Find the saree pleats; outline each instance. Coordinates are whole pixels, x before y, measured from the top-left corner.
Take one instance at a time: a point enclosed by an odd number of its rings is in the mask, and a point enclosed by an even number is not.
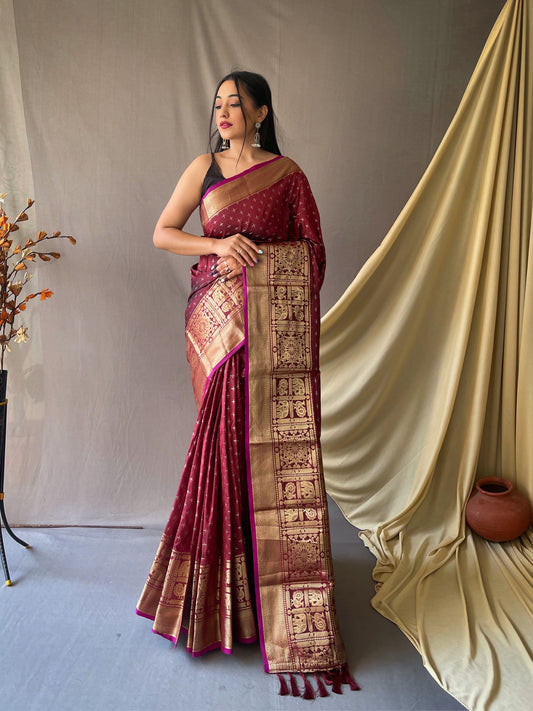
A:
[[[212,375],[200,409],[174,505],[147,582],[137,607],[139,613],[154,620],[153,631],[176,642],[182,628],[187,629],[187,648],[195,656],[220,646],[226,653],[232,650],[234,636],[240,641],[255,641],[256,633],[245,556],[245,547],[242,524],[242,475],[245,470],[242,447],[237,446],[243,436],[243,405],[242,354],[239,350]]]

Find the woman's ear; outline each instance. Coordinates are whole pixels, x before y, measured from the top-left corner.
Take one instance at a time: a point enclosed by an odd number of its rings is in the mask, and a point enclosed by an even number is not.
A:
[[[268,113],[268,107],[264,104],[258,111],[258,118],[257,120],[262,123],[266,117]]]

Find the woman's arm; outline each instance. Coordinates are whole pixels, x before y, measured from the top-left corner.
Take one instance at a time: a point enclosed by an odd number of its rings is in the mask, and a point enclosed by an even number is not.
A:
[[[210,254],[216,254],[220,257],[231,257],[243,266],[248,265],[253,266],[257,260],[256,254],[260,251],[253,242],[244,236],[239,234],[222,239],[217,239],[194,235],[182,230],[193,211],[200,205],[203,180],[210,164],[211,158],[210,154],[204,154],[195,159],[188,167],[181,177],[170,199],[157,222],[153,236],[154,245],[178,255],[195,256]]]

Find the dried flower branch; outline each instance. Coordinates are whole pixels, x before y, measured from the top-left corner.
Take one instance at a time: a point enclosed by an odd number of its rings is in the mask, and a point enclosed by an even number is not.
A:
[[[33,262],[37,256],[42,262],[60,258],[60,253],[56,251],[44,251],[34,248],[38,243],[57,238],[68,239],[71,244],[76,245],[75,238],[57,231],[50,235],[43,231],[39,231],[35,240],[27,239],[24,245],[18,244],[12,249],[13,240],[10,236],[19,229],[19,223],[28,220],[27,211],[35,202],[28,198],[26,208],[20,212],[14,222],[10,222],[2,206],[6,193],[1,193],[0,198],[0,344],[1,348],[0,367],[3,371],[4,354],[6,350],[11,351],[9,344],[12,339],[18,343],[28,341],[28,335],[27,328],[23,325],[15,327],[16,316],[25,310],[30,301],[40,295],[41,302],[52,296],[53,292],[48,289],[43,289],[38,292],[29,294],[22,298],[22,291],[33,275],[28,272],[27,262]]]

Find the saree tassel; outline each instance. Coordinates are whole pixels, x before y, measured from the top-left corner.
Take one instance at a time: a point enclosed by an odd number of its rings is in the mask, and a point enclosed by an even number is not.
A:
[[[347,662],[341,667],[342,675],[342,683],[346,683],[349,684],[351,690],[360,690],[360,687],[354,679],[351,674]]]
[[[325,697],[329,696],[329,694],[325,687],[324,683],[322,681],[317,673],[313,673],[317,684],[318,692],[320,697]]]
[[[332,687],[332,692],[338,694],[342,694],[342,690],[341,686],[342,682],[342,672],[340,668],[337,669],[329,670],[321,673],[326,684]]]
[[[289,695],[289,689],[286,681],[282,674],[278,673],[277,672],[277,676],[279,680],[280,684],[279,696],[280,695]]]
[[[291,686],[291,694],[292,696],[297,697],[301,695],[299,690],[298,687],[296,679],[293,675],[292,673],[288,672],[289,677]]]
[[[336,676],[333,681],[332,686],[332,692],[338,694],[342,694],[341,682],[340,677]]]
[[[304,691],[303,695],[302,695],[304,699],[313,699],[315,698],[315,694],[309,680],[304,674],[305,673],[300,672],[302,678],[304,682]]]

